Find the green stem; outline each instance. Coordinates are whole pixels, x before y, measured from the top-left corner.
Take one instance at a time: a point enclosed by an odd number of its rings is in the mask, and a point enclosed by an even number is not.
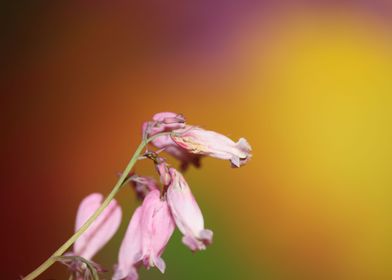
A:
[[[25,277],[24,276],[23,280],[33,280],[49,268],[56,261],[56,257],[61,256],[88,228],[103,211],[109,204],[121,188],[128,175],[137,161],[144,147],[151,141],[160,136],[169,134],[171,133],[160,133],[141,142],[116,184],[101,205],[87,221],[56,251],[43,263],[33,271]]]

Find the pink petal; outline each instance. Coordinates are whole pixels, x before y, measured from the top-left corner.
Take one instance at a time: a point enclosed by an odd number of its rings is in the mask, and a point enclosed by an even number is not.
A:
[[[200,155],[204,155],[226,160],[230,160],[233,166],[238,167],[246,163],[251,156],[251,148],[248,142],[243,137],[236,143],[229,138],[216,132],[202,129],[198,127],[189,127],[189,126],[183,129],[176,130],[177,135],[170,136],[174,142],[180,147],[190,153]]]
[[[175,226],[167,202],[160,199],[160,191],[156,190],[150,192],[145,199],[142,206],[143,211],[141,220],[142,234],[142,239],[143,259],[144,265],[148,268],[156,266],[163,273],[165,269],[165,264],[161,256],[174,230]]]
[[[127,279],[138,279],[138,273],[137,275],[136,265],[142,258],[142,241],[141,222],[142,208],[140,205],[135,211],[132,217],[123,240],[120,248],[118,260],[118,264],[116,268],[115,273],[112,279],[114,280]]]
[[[170,168],[170,172],[172,179],[167,191],[167,200],[172,214],[176,224],[179,229],[183,234],[183,243],[189,247],[192,251],[205,249],[207,245],[212,242],[212,231],[204,229],[204,220],[200,209],[188,185],[182,175],[182,174],[173,168]]]
[[[94,255],[111,239],[117,230],[121,222],[121,218],[122,214],[121,209],[115,200],[112,200],[108,206],[92,224],[78,239],[74,244],[73,251],[74,255],[80,256],[90,261]],[[103,200],[103,196],[97,193],[93,193],[86,197],[80,204],[77,214],[75,231],[76,229],[77,231],[100,206]]]

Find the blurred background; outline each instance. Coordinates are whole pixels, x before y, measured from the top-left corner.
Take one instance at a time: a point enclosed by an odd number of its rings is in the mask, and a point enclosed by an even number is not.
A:
[[[140,124],[162,110],[184,113],[189,123],[220,132],[236,140],[242,136],[248,139],[254,150],[251,163],[239,169],[231,169],[228,162],[205,158],[200,169],[191,168],[185,175],[204,214],[206,226],[214,231],[214,243],[205,251],[192,254],[181,242],[181,235],[176,231],[163,256],[168,265],[164,276],[155,269],[141,271],[141,279],[228,279],[313,280],[392,279],[392,171],[391,125],[392,117],[392,2],[372,0],[352,1],[233,1],[213,0],[191,1],[85,1],[60,3],[55,1],[10,2],[1,4],[1,76],[0,80],[1,162],[1,279],[14,279],[27,274],[40,264],[73,233],[77,205],[90,192],[108,193],[140,141]],[[109,279],[128,220],[138,203],[130,189],[124,189],[118,197],[124,212],[123,224],[113,240],[94,259],[110,270],[105,277]],[[68,279],[67,270],[57,263],[39,279]],[[154,168],[146,161],[135,167],[139,174],[154,175]]]

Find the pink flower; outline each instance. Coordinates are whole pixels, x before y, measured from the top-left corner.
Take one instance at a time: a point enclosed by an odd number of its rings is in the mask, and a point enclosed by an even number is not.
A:
[[[175,113],[169,112],[164,112],[153,115],[153,121],[147,122],[143,124],[143,133],[146,137],[150,137],[163,132],[168,132],[184,128],[186,127],[185,120],[183,116]],[[186,170],[189,164],[193,164],[194,166],[199,167],[200,165],[200,155],[196,155],[189,153],[184,149],[177,145],[169,135],[164,135],[154,139],[151,143],[159,149],[164,149],[165,151],[181,161],[181,169]]]
[[[175,226],[166,201],[161,199],[159,190],[153,190],[148,193],[143,202],[142,206],[138,207],[133,215],[120,248],[118,264],[113,280],[127,279],[128,280],[138,280],[137,267],[142,261],[147,268],[156,266],[162,273],[165,271],[165,263],[161,256],[174,230]]]
[[[127,230],[119,251],[118,264],[115,270],[112,280],[119,280],[123,279],[132,280],[137,280],[138,278],[137,266],[142,258],[142,238],[141,223],[142,205],[135,210],[135,211],[132,217]]]
[[[156,266],[163,274],[166,266],[161,256],[175,228],[175,224],[171,215],[167,201],[161,199],[159,190],[154,190],[147,195],[142,206],[141,222],[142,236],[142,257],[144,265],[148,268]]]
[[[182,240],[184,244],[188,246],[193,251],[206,249],[206,246],[212,242],[213,231],[204,228],[204,220],[200,209],[188,185],[182,175],[172,167],[169,171],[172,179],[167,191],[167,200],[174,219],[177,226],[184,236]]]
[[[214,131],[210,131],[197,127],[185,127],[187,128],[175,130],[175,135],[171,136],[172,140],[179,146],[188,152],[193,154],[210,156],[213,157],[226,160],[230,160],[234,167],[239,167],[247,162],[251,156],[251,148],[248,142],[244,138],[240,138],[238,142],[236,143],[227,137]]]
[[[245,138],[240,138],[237,143],[225,136],[216,132],[202,129],[198,127],[186,125],[183,116],[169,112],[155,114],[152,122],[146,122],[143,126],[143,134],[149,137],[162,132],[173,132],[173,135],[163,135],[153,140],[152,144],[159,149],[163,149],[176,158],[181,161],[181,169],[185,171],[190,163],[198,167],[200,166],[200,159],[203,155],[231,161],[233,167],[239,167],[245,164],[251,158],[251,147]]]
[[[145,197],[150,191],[159,189],[159,187],[155,179],[151,177],[133,175],[131,178],[131,182],[137,196],[142,201]]]
[[[82,257],[87,260],[91,260],[94,255],[111,239],[117,230],[121,222],[122,211],[120,207],[114,199],[92,224],[75,242],[73,248],[73,255]],[[75,230],[78,230],[91,216],[101,205],[104,197],[98,193],[93,193],[86,197],[81,203],[77,213]]]

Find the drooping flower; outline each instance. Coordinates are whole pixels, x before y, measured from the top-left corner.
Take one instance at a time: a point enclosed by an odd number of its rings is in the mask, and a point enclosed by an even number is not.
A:
[[[148,268],[156,266],[162,273],[165,271],[165,263],[161,256],[175,228],[174,222],[166,201],[161,199],[159,190],[153,190],[148,193],[143,202],[142,206],[138,207],[132,217],[126,233],[120,248],[118,263],[115,273],[112,280],[119,280],[121,279],[134,280],[138,279],[137,267],[142,263]]]
[[[120,224],[122,214],[121,209],[115,200],[112,200],[106,208],[90,226],[75,242],[73,247],[73,251],[57,258],[58,261],[68,266],[74,279],[90,279],[97,277],[97,273],[105,271],[100,266],[92,261],[92,259],[97,252],[110,240],[117,230]],[[103,201],[103,196],[98,193],[93,193],[83,199],[79,206],[76,219],[75,231],[79,230],[82,225],[86,222],[101,205]]]
[[[122,215],[121,208],[115,200],[112,200],[106,208],[91,225],[75,242],[73,248],[73,254],[82,257],[87,260],[91,260],[94,255],[111,239],[119,227]],[[98,193],[93,193],[86,197],[81,203],[77,213],[75,229],[77,231],[91,216],[101,205],[103,201],[103,196]]]
[[[175,168],[170,168],[169,170],[171,177],[171,182],[166,193],[169,206],[174,219],[177,226],[184,236],[183,237],[182,242],[193,251],[202,250],[206,249],[206,245],[208,245],[212,242],[213,232],[210,230],[204,228],[204,220],[200,209],[187,183],[181,173],[179,173]]]
[[[163,132],[169,132],[174,131],[178,129],[182,129],[187,127],[185,124],[185,120],[183,116],[175,113],[169,112],[164,112],[153,115],[153,121],[145,122],[142,129],[144,137],[150,137]],[[159,149],[164,149],[165,151],[181,161],[181,169],[186,170],[190,163],[191,164],[199,168],[200,164],[200,160],[201,156],[189,153],[174,142],[170,135],[162,135],[162,136],[155,138],[151,143]]]
[[[251,147],[245,138],[240,138],[238,142],[236,143],[228,137],[216,132],[207,130],[197,127],[185,127],[187,128],[175,130],[173,135],[171,135],[171,139],[179,146],[183,149],[192,154],[209,156],[231,161],[233,167],[239,167],[247,162],[251,156]]]
[[[123,279],[132,280],[138,280],[138,275],[137,268],[138,264],[142,258],[142,237],[141,222],[142,206],[139,206],[135,211],[132,217],[126,232],[119,251],[118,263],[115,270],[112,280],[119,280]]]
[[[200,166],[200,159],[203,155],[231,161],[233,167],[239,167],[245,164],[251,157],[251,147],[245,138],[240,138],[238,142],[235,142],[229,138],[217,132],[207,130],[194,126],[186,125],[183,116],[169,112],[155,114],[152,122],[146,122],[143,126],[143,134],[149,137],[162,132],[173,132],[173,135],[163,135],[153,140],[152,144],[158,148],[164,150],[176,158],[181,161],[181,169],[185,170],[190,163],[198,167]]]
[[[144,265],[148,268],[156,266],[163,274],[166,266],[161,256],[175,228],[175,225],[166,200],[160,198],[160,193],[158,190],[154,190],[147,195],[142,206],[141,222],[142,234],[142,257]]]

